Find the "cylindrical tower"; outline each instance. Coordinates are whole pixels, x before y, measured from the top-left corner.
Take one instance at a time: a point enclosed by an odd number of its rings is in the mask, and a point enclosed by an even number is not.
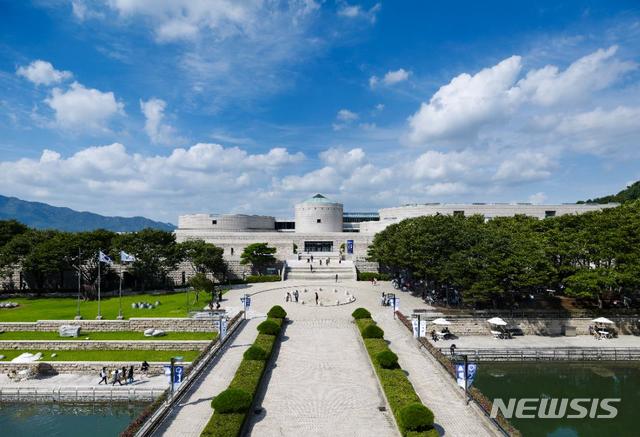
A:
[[[342,232],[343,228],[343,206],[341,203],[333,202],[321,194],[317,194],[295,206],[295,233],[302,233],[333,232]]]

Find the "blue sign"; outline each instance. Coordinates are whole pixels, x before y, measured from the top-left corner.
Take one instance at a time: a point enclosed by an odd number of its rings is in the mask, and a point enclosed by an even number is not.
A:
[[[456,378],[457,382],[460,387],[465,388],[465,382],[464,367],[465,367],[464,363],[455,363],[455,370]],[[470,387],[474,381],[477,371],[477,364],[473,363],[467,363],[467,375],[466,377],[467,387]]]
[[[219,328],[220,338],[224,338],[226,336],[227,330],[227,320],[223,317],[220,318],[219,323],[220,323]]]
[[[174,383],[177,384],[181,383],[183,379],[184,371],[184,367],[182,366],[174,366]]]
[[[354,240],[347,240],[347,253],[349,254],[353,254],[354,246]]]
[[[240,299],[243,304],[245,309],[250,307],[251,303],[251,298],[247,296],[248,297],[241,297]]]

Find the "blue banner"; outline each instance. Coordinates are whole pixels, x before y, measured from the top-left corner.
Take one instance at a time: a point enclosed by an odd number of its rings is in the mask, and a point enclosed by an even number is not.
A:
[[[463,388],[465,387],[464,363],[456,363],[455,368],[456,380],[459,386]],[[467,383],[467,387],[469,387],[473,384],[477,371],[477,364],[473,363],[467,363],[467,375],[466,379]]]
[[[354,246],[354,240],[347,240],[347,253],[349,254],[353,254]]]

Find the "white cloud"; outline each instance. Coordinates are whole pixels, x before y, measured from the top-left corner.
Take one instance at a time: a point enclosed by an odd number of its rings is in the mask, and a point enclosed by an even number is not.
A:
[[[443,183],[437,183],[425,186],[424,190],[427,195],[436,197],[445,196],[457,195],[466,193],[469,191],[469,187],[465,184],[460,182],[445,182]]]
[[[552,157],[548,153],[525,150],[517,154],[502,161],[499,166],[494,176],[494,180],[513,183],[522,182],[527,182],[545,179],[551,177],[551,169],[556,166],[555,162]]]
[[[17,69],[16,73],[20,76],[24,77],[36,85],[49,85],[69,79],[73,76],[71,72],[56,70],[50,62],[39,60],[35,60],[27,66],[22,66]]]
[[[102,92],[96,89],[87,88],[75,81],[66,92],[59,88],[54,88],[45,102],[55,113],[55,121],[58,126],[66,129],[79,130],[106,130],[109,119],[118,114],[124,114],[124,104],[116,100],[114,92]]]
[[[437,151],[428,151],[421,155],[409,165],[409,172],[414,179],[449,179],[453,177],[458,177],[463,174],[470,171],[473,166],[479,164],[479,160],[468,152],[453,152],[445,153]]]
[[[596,92],[604,90],[620,80],[625,74],[637,68],[635,63],[616,59],[617,46],[613,46],[605,50],[600,49],[573,62],[564,70],[552,65],[530,70],[523,79],[518,80],[522,67],[521,57],[512,56],[491,67],[472,75],[465,73],[459,75],[438,90],[428,102],[422,103],[419,110],[409,118],[409,141],[414,144],[423,144],[435,141],[476,140],[481,130],[493,128],[497,121],[510,121],[544,107],[548,111],[552,107],[567,108],[582,101],[589,102]]]
[[[513,98],[510,90],[516,80],[521,68],[521,57],[513,56],[492,67],[484,69],[472,76],[466,73],[457,76],[448,84],[441,87],[432,97],[428,103],[422,103],[419,111],[409,118],[410,130],[409,138],[411,142],[418,144],[424,143],[430,140],[452,137],[468,137],[476,134],[479,128],[483,125],[504,116]]]
[[[263,154],[253,154],[235,147],[227,148],[217,144],[197,144],[186,149],[178,148],[165,155],[144,155],[127,151],[123,144],[115,143],[109,145],[85,148],[66,158],[56,151],[44,150],[39,159],[22,159],[15,161],[0,161],[0,186],[13,195],[24,198],[41,200],[78,209],[95,211],[105,214],[131,215],[138,214],[175,221],[178,214],[213,209],[219,210],[221,200],[226,202],[223,211],[231,210],[243,200],[251,201],[255,192],[270,183],[274,173],[302,161],[305,157],[300,153],[292,154],[282,148],[274,148]]]
[[[359,115],[356,113],[347,109],[341,109],[337,112],[336,119],[338,122],[333,124],[333,129],[337,131],[345,128],[354,121],[358,119]]]
[[[603,154],[626,151],[633,152],[638,156],[638,145],[640,141],[640,107],[619,106],[611,110],[606,110],[599,108],[586,112],[571,115],[561,118],[554,132],[559,138],[559,142],[574,150],[599,154]]]
[[[381,83],[388,86],[393,85],[408,80],[411,73],[403,68],[394,71],[390,71],[385,74],[381,79],[376,76],[371,76],[369,80],[369,87],[374,88]]]
[[[381,3],[375,3],[368,11],[359,5],[351,5],[347,3],[343,3],[338,9],[337,13],[340,16],[352,19],[363,18],[371,22],[371,23],[375,23],[377,18],[377,14],[381,9]]]
[[[528,201],[533,204],[543,204],[547,200],[547,196],[542,192],[538,192],[529,196]]]
[[[331,167],[323,167],[321,168],[302,175],[293,175],[284,177],[278,185],[280,189],[285,191],[306,192],[320,191],[327,192],[333,192],[339,185],[341,179],[337,171]]]
[[[348,151],[336,148],[331,148],[320,153],[321,160],[328,165],[336,168],[342,172],[348,172],[359,166],[363,161],[365,157],[365,153],[362,148],[355,148]]]
[[[619,49],[616,45],[605,50],[601,49],[579,59],[570,65],[566,70],[562,71],[556,66],[548,65],[543,68],[528,72],[525,78],[518,82],[517,87],[525,96],[535,103],[547,106],[561,103],[565,104],[575,100],[588,99],[593,92],[607,88],[626,73],[636,68],[636,63],[618,60],[613,57]]]
[[[145,131],[153,143],[164,144],[173,144],[185,141],[177,136],[175,128],[163,122],[165,116],[164,112],[166,108],[166,103],[164,100],[156,98],[151,98],[145,102],[141,100],[140,103],[141,110],[145,117]]]

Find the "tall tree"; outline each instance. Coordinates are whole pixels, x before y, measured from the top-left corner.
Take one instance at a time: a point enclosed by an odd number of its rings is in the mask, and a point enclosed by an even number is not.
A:
[[[267,243],[254,243],[245,247],[241,256],[241,264],[246,265],[250,265],[253,271],[255,271],[259,274],[263,273],[265,267],[274,263],[275,263],[275,259],[276,247],[269,247]]]

